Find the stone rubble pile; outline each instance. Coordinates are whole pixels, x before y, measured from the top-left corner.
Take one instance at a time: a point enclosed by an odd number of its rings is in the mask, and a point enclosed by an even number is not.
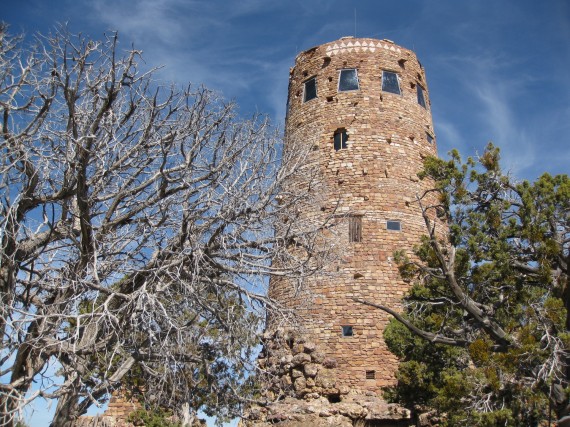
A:
[[[264,349],[258,359],[258,365],[265,373],[264,382],[267,388],[265,397],[270,400],[275,400],[288,396],[303,399],[315,399],[319,397],[327,397],[332,400],[339,399],[340,394],[347,394],[350,390],[346,387],[337,387],[336,380],[336,371],[337,363],[335,359],[326,356],[323,352],[319,350],[314,342],[308,340],[301,335],[290,330],[277,329],[276,331],[264,334]]]
[[[273,403],[263,406],[253,406],[249,407],[241,424],[242,427],[264,427],[272,425],[283,427],[322,427],[329,426],[342,427],[382,425],[388,427],[401,427],[410,425],[410,411],[395,404],[389,404],[373,391],[364,392],[354,391],[345,386],[337,385],[336,377],[337,363],[333,358],[326,357],[316,344],[300,334],[289,330],[278,329],[264,335],[264,349],[258,359],[259,367],[266,372],[263,378],[266,387],[265,398]]]

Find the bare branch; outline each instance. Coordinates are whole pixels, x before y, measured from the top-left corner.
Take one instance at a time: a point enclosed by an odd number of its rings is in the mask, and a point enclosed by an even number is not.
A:
[[[356,298],[351,298],[356,302],[383,310],[394,317],[414,334],[424,339],[433,343],[464,347],[468,345],[468,342],[464,340],[454,339],[422,330],[418,328],[402,316],[393,310],[387,307],[367,301]]]

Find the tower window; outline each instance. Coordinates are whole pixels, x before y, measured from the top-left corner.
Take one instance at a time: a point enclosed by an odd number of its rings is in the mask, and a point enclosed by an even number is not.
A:
[[[367,370],[365,374],[365,378],[368,379],[375,379],[375,371],[373,370]]]
[[[386,228],[388,229],[386,230],[397,231],[401,231],[401,222],[398,220],[388,220],[386,224],[387,224]]]
[[[345,337],[350,337],[354,336],[354,333],[352,325],[343,325],[342,328],[342,336]]]
[[[349,242],[362,242],[362,216],[350,216],[349,219]]]
[[[346,91],[359,90],[359,83],[356,69],[344,69],[340,71],[338,91]]]
[[[401,93],[400,87],[399,80],[397,73],[387,71],[383,71],[382,76],[382,92],[388,92],[400,95]]]
[[[334,137],[334,147],[335,151],[337,151],[341,149],[345,149],[347,148],[347,144],[348,136],[346,130],[347,129],[342,128],[335,130]]]
[[[417,96],[418,104],[425,108],[426,108],[425,96],[424,95],[424,90],[420,85],[416,85],[417,91]]]
[[[314,77],[305,82],[304,85],[304,94],[303,101],[306,102],[317,97],[317,95],[316,78]]]
[[[431,134],[430,134],[426,132],[426,138],[428,143],[432,144],[434,139]]]

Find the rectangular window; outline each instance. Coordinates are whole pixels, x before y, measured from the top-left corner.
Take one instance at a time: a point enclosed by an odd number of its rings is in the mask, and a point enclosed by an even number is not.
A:
[[[399,80],[397,73],[387,71],[383,71],[382,76],[382,92],[388,92],[400,95],[401,94]]]
[[[396,231],[401,231],[401,222],[398,220],[388,220],[387,223],[387,230]]]
[[[359,83],[356,69],[344,69],[340,71],[338,91],[346,91],[359,90]]]
[[[375,379],[375,371],[373,370],[367,370],[365,376],[366,374],[366,379]]]
[[[314,77],[305,82],[304,85],[304,96],[303,101],[306,102],[317,97],[316,78]]]
[[[347,144],[348,136],[346,130],[347,129],[342,128],[335,130],[334,137],[334,147],[335,151],[337,151],[341,149],[345,149],[347,148]]]
[[[417,96],[418,104],[425,108],[426,108],[426,105],[424,93],[424,90],[419,84],[415,87],[417,87]]]
[[[342,328],[342,336],[345,337],[350,337],[354,335],[353,327],[350,325],[343,325]]]
[[[362,242],[362,216],[350,216],[349,219],[349,242]]]
[[[433,137],[431,136],[432,135],[426,132],[426,138],[428,143],[432,144],[433,142]]]

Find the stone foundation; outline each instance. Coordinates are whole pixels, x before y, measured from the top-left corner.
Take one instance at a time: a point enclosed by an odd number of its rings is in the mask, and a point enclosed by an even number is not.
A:
[[[240,425],[244,427],[262,427],[276,424],[283,427],[363,426],[408,427],[411,421],[409,411],[395,404],[388,404],[381,396],[379,391],[355,391],[337,381],[338,364],[334,358],[327,357],[325,351],[314,342],[298,332],[280,329],[264,334],[264,349],[258,358],[258,364],[264,371],[261,381],[266,385],[265,398],[272,403],[265,406],[253,406],[248,408]]]
[[[263,408],[257,407],[250,410],[248,414],[248,420],[242,421],[240,427],[266,427],[270,426],[289,427],[323,427],[327,426],[342,427],[360,426],[406,427],[411,426],[411,420],[409,411],[394,404],[389,404],[371,392],[364,394],[349,393],[341,397],[341,401],[332,403],[325,397],[307,400],[288,397]]]

